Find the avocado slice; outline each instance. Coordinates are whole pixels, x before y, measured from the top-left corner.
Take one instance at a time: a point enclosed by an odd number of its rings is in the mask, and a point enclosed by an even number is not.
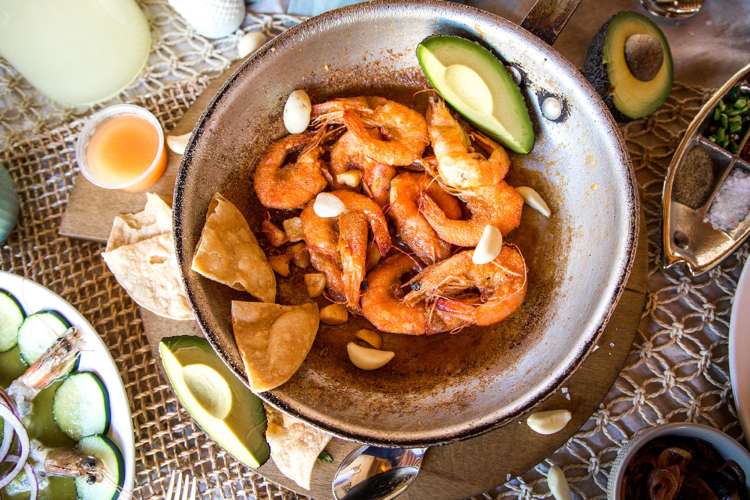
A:
[[[178,336],[163,339],[159,344],[159,352],[165,372],[180,402],[200,428],[237,459],[250,467],[257,468],[269,458],[269,447],[265,440],[266,418],[261,400],[244,386],[230,371],[216,355],[206,340],[195,336]]]
[[[416,52],[420,67],[435,90],[461,115],[478,128],[513,151],[522,154],[529,153],[534,145],[534,131],[525,100],[519,88],[501,62],[488,50],[477,43],[462,37],[449,35],[435,35],[427,38],[418,45]]]
[[[652,114],[664,103],[671,91],[673,75],[673,66],[670,48],[666,37],[656,24],[646,17],[636,12],[624,11],[613,16],[602,26],[589,47],[583,69],[583,73],[602,97],[617,119],[623,121],[640,118]]]

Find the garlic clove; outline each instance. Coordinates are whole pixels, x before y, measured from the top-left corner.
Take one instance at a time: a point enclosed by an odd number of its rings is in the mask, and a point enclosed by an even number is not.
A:
[[[356,338],[362,340],[371,346],[376,349],[380,349],[382,346],[382,337],[376,332],[372,330],[366,329],[360,329],[355,334]]]
[[[350,361],[357,367],[363,370],[373,370],[378,369],[384,366],[393,359],[396,353],[389,351],[385,351],[364,347],[353,342],[347,343],[347,351]]]
[[[238,54],[240,59],[244,58],[254,52],[264,44],[269,39],[266,35],[259,31],[255,31],[244,34],[238,40],[237,48]]]
[[[337,183],[345,185],[352,188],[357,188],[360,184],[362,175],[359,170],[353,169],[344,172],[336,175],[336,179]]]
[[[549,218],[551,214],[551,210],[545,201],[537,191],[530,187],[524,186],[516,187],[517,192],[524,198],[526,204],[543,215],[545,217]]]
[[[337,217],[346,211],[346,208],[343,202],[336,196],[327,192],[321,192],[316,197],[313,207],[314,213],[318,216],[324,218],[330,218]]]
[[[560,467],[554,465],[549,468],[547,475],[547,481],[550,492],[556,500],[571,500],[571,491],[566,476]]]
[[[472,255],[472,262],[477,265],[490,263],[498,256],[502,249],[503,243],[503,236],[499,229],[491,225],[486,225],[478,243]]]
[[[303,240],[304,236],[302,225],[301,217],[293,217],[291,218],[285,219],[282,223],[283,228],[289,242],[295,242]]]
[[[303,90],[295,90],[289,96],[284,107],[283,114],[283,120],[285,127],[289,133],[296,134],[304,132],[310,124],[312,104],[309,95]]]
[[[176,154],[183,155],[186,149],[189,139],[191,135],[191,132],[180,135],[168,135],[166,139],[167,145],[170,150],[171,151]]]
[[[572,418],[571,412],[567,410],[551,410],[532,413],[527,419],[527,425],[534,431],[540,434],[548,435],[556,433],[563,429]]]

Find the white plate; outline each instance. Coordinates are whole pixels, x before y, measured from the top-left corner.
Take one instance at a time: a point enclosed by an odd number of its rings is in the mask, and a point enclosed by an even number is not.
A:
[[[82,332],[83,343],[81,357],[78,369],[95,372],[102,380],[109,394],[111,415],[111,422],[108,436],[118,446],[122,453],[125,467],[125,476],[121,498],[129,498],[133,487],[134,477],[134,441],[130,410],[125,390],[114,362],[107,348],[89,322],[73,307],[61,297],[31,280],[12,274],[0,271],[0,288],[8,291],[20,302],[27,315],[42,310],[49,309],[57,311]]]
[[[729,337],[729,359],[731,383],[738,414],[746,439],[750,430],[750,258],[747,259],[740,277],[733,302],[730,322]]]

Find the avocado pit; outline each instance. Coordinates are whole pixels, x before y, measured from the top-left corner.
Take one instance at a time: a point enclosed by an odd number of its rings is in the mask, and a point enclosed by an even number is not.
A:
[[[627,38],[624,45],[626,63],[630,71],[634,77],[641,81],[650,81],[654,79],[662,65],[664,58],[662,46],[660,42],[657,38],[650,34],[636,33]]]

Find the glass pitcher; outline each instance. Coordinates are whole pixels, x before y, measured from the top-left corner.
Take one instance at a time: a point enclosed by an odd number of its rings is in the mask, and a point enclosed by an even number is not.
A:
[[[134,0],[0,0],[0,55],[6,59],[37,89],[55,101],[70,105],[87,105],[111,98],[133,81],[145,65],[151,45],[151,36],[147,20]]]

